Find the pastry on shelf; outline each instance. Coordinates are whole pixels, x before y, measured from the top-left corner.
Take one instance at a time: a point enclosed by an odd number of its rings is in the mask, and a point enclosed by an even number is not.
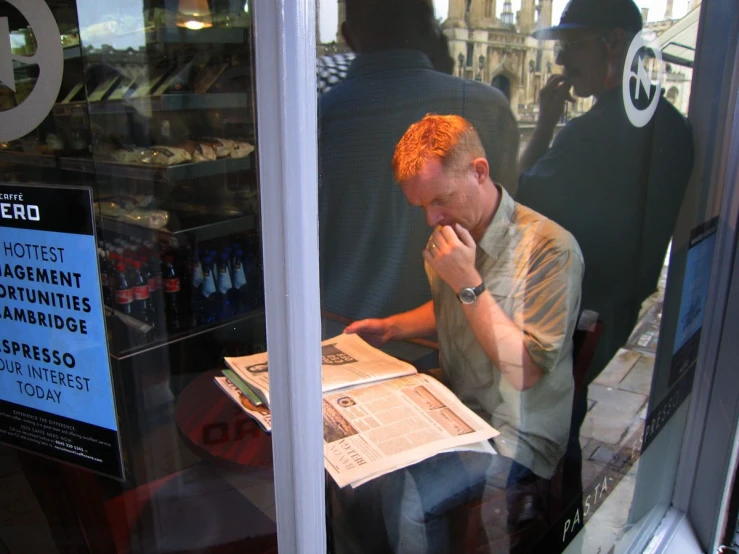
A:
[[[112,160],[118,163],[127,164],[137,164],[141,158],[142,151],[143,149],[135,147],[118,148],[111,151],[106,148],[100,148],[99,151],[97,147],[93,150],[96,154],[99,152],[105,156],[109,155]]]
[[[183,146],[191,155],[194,162],[215,161],[217,158],[216,152],[212,145],[197,141],[189,141]]]
[[[217,158],[222,158],[230,156],[232,148],[231,147],[231,142],[225,139],[221,139],[208,137],[206,138],[200,139],[196,142],[207,145],[212,148],[213,148],[216,154]]]
[[[246,157],[254,151],[254,147],[251,143],[237,141],[233,141],[233,145],[231,153],[231,158],[242,158]]]
[[[132,165],[140,165],[164,167],[185,163],[193,161],[193,157],[186,149],[168,146],[154,146],[150,147],[120,147],[112,151],[111,155],[112,161],[123,164]],[[107,154],[107,149],[95,149],[96,154],[99,150],[104,155]]]
[[[165,210],[147,208],[143,207],[146,203],[148,197],[122,196],[115,196],[95,202],[94,207],[97,215],[148,228],[157,230],[165,228],[169,220],[169,212]]]
[[[220,138],[212,138],[207,138],[201,139],[197,141],[212,146],[214,149],[218,158],[223,158],[227,157],[236,158],[244,158],[254,151],[254,147],[249,143]]]
[[[142,149],[139,163],[146,165],[163,166],[170,166],[193,161],[193,157],[185,148],[181,148],[166,146],[154,146],[143,150]]]

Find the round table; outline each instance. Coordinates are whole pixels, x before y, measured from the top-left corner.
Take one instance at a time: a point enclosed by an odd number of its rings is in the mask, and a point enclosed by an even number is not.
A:
[[[214,377],[222,375],[219,370],[212,370],[199,375],[181,392],[176,402],[175,416],[178,429],[186,444],[202,459],[227,469],[238,470],[273,467],[271,435],[263,431],[214,381]]]

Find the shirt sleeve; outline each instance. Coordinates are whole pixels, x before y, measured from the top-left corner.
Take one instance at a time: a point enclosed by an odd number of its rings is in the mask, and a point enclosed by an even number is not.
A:
[[[579,310],[582,278],[583,274],[583,261],[576,244],[569,248],[555,247],[550,244],[544,244],[534,255],[530,261],[530,267],[522,290],[518,291],[519,301],[517,305],[522,306],[521,313],[515,315],[524,332],[524,342],[531,359],[546,373],[555,367],[562,356],[567,355],[570,348]]]

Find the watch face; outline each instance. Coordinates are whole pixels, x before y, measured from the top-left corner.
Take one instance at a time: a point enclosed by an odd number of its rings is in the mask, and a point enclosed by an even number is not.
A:
[[[463,288],[459,294],[459,298],[462,303],[469,304],[473,303],[476,300],[477,296],[472,288]]]

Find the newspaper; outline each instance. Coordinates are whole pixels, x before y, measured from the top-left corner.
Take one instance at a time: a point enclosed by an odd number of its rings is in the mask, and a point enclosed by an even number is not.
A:
[[[261,398],[234,372],[229,369],[223,369],[222,374],[234,385],[256,406],[261,406],[265,405]]]
[[[416,369],[411,365],[387,354],[369,345],[356,334],[342,334],[322,342],[322,391],[327,392],[354,385],[373,382],[416,373]],[[267,352],[248,356],[225,358],[226,364],[269,405],[269,388],[268,357]]]
[[[214,379],[218,386],[229,396],[251,417],[255,420],[264,431],[271,432],[272,428],[271,423],[271,413],[269,409],[264,406],[258,406],[251,402],[251,400],[245,396],[237,386],[224,376],[216,376]]]
[[[327,471],[341,488],[349,484],[358,486],[370,479],[428,458],[444,450],[491,439],[499,433],[467,407],[446,387],[429,375],[414,375],[325,394],[323,400],[324,440],[324,454]]]
[[[472,451],[494,455],[498,454],[488,440],[483,440],[483,441],[450,448],[443,449],[435,454],[466,451]],[[352,488],[355,488],[368,482],[376,478],[401,468],[392,468],[370,475],[365,478],[351,483]]]
[[[358,486],[387,473],[414,464],[442,452],[461,450],[473,450],[496,454],[487,441],[500,433],[468,408],[447,388],[431,376],[417,373],[415,368],[372,347],[355,335],[342,335],[323,342],[323,423],[325,467],[338,486]],[[269,384],[266,354],[225,359],[229,366],[269,405]],[[264,422],[269,416],[264,406],[256,407],[226,377],[215,377],[216,381],[241,407],[267,430]]]

